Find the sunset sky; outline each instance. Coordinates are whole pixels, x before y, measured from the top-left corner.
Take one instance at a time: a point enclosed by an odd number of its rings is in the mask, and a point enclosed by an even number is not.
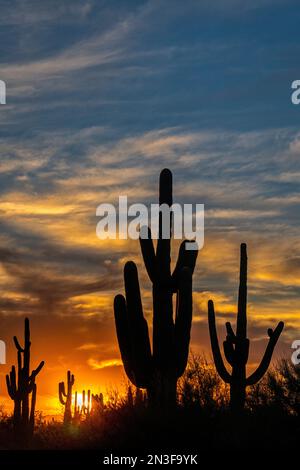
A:
[[[191,348],[196,353],[204,352],[210,357],[207,322],[207,299],[214,299],[222,341],[225,334],[224,322],[235,317],[238,284],[239,244],[247,241],[249,261],[249,337],[253,339],[250,360],[252,367],[260,360],[267,338],[266,330],[282,319],[286,325],[275,356],[291,355],[291,342],[300,337],[300,224],[299,216],[300,144],[300,107],[291,103],[291,82],[300,78],[300,10],[297,1],[277,0],[234,0],[202,1],[184,0],[120,1],[2,0],[0,24],[0,77],[7,85],[7,105],[0,105],[0,225],[0,338],[7,343],[7,366],[0,365],[0,403],[8,404],[4,376],[17,357],[11,338],[15,333],[22,339],[24,316],[30,316],[32,332],[32,367],[44,358],[46,365],[38,377],[38,408],[49,414],[58,406],[57,385],[70,368],[75,375],[77,390],[90,387],[95,393],[125,382],[115,335],[112,305],[114,295],[123,292],[123,265],[130,258],[138,263],[145,313],[151,324],[151,290],[136,241],[99,240],[96,236],[96,207],[103,202],[117,204],[119,195],[127,195],[129,202],[157,203],[159,171],[166,166],[173,171],[175,203],[205,203],[205,245],[199,255],[194,280],[194,317]]]

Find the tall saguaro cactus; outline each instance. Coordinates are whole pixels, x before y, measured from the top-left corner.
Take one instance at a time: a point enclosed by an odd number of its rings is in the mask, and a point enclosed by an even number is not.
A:
[[[6,377],[7,390],[10,397],[14,402],[14,407],[13,422],[14,428],[17,438],[25,439],[33,433],[34,427],[35,411],[37,388],[35,381],[36,377],[44,365],[44,361],[41,361],[38,367],[30,373],[30,350],[31,346],[30,335],[30,328],[29,319],[25,318],[24,343],[24,347],[21,346],[16,336],[13,338],[17,351],[17,373],[15,366],[12,366],[11,371]],[[31,404],[30,401],[30,395],[31,397]]]
[[[71,374],[71,371],[67,371],[67,387],[65,387],[65,383],[60,381],[59,386],[59,399],[61,404],[65,407],[64,414],[64,424],[70,424],[72,420],[72,390],[75,380],[75,378],[73,374]],[[77,397],[76,395],[75,406],[75,412],[76,414],[77,406]]]
[[[145,388],[150,402],[164,406],[176,404],[176,387],[178,378],[182,375],[185,369],[188,357],[191,325],[192,319],[192,276],[194,271],[198,250],[186,250],[186,240],[181,245],[177,262],[172,274],[170,257],[172,226],[172,217],[170,209],[172,205],[172,173],[167,168],[160,173],[159,194],[159,205],[168,211],[160,211],[159,220],[159,231],[156,251],[154,247],[150,229],[142,228],[140,240],[141,249],[146,269],[152,283],[153,299],[153,339],[151,351],[147,320],[144,319],[137,268],[133,261],[127,262],[124,269],[125,295],[116,295],[114,304],[116,328],[119,345],[125,370],[130,381],[138,388]],[[173,297],[176,293],[176,308],[173,312]]]
[[[232,368],[232,373],[230,374],[224,364],[219,345],[216,328],[214,306],[213,301],[209,299],[208,306],[208,316],[211,344],[215,365],[220,376],[225,382],[230,384],[230,405],[233,412],[238,413],[242,411],[244,407],[246,394],[246,387],[257,383],[263,376],[269,367],[274,349],[284,326],[284,322],[279,322],[277,326],[274,330],[268,328],[269,341],[260,364],[256,370],[248,377],[246,377],[246,365],[248,361],[249,349],[249,340],[247,337],[247,251],[246,244],[241,244],[240,265],[240,277],[236,331],[234,332],[230,322],[226,323],[227,336],[223,344],[225,357]]]

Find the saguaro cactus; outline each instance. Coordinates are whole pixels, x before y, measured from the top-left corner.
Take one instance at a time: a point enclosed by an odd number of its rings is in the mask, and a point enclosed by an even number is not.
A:
[[[93,415],[97,415],[101,414],[104,410],[105,407],[104,402],[104,398],[102,393],[98,394],[92,394],[91,397],[91,414]]]
[[[211,344],[215,365],[220,376],[225,382],[230,384],[230,405],[232,411],[238,413],[242,411],[244,407],[246,394],[246,387],[257,383],[263,376],[266,372],[269,366],[275,346],[284,327],[284,322],[279,322],[275,330],[268,329],[269,341],[263,357],[259,366],[249,377],[246,377],[246,365],[248,360],[249,348],[249,340],[247,337],[247,253],[246,244],[241,244],[240,265],[240,281],[239,288],[236,332],[235,334],[229,321],[226,324],[227,336],[223,344],[225,357],[232,368],[232,374],[228,372],[224,364],[219,345],[216,328],[214,306],[213,301],[209,299],[208,306],[208,316]]]
[[[166,406],[176,404],[176,388],[177,380],[184,372],[188,358],[190,334],[192,318],[192,277],[198,252],[197,250],[186,250],[186,240],[181,245],[177,262],[172,274],[170,257],[172,224],[172,217],[169,209],[172,205],[172,173],[167,168],[160,173],[159,196],[159,204],[167,208],[168,214],[160,212],[159,219],[159,235],[155,252],[150,229],[142,227],[140,241],[141,249],[146,269],[153,286],[153,347],[151,351],[147,320],[144,319],[141,298],[137,268],[134,262],[130,261],[126,263],[124,270],[125,290],[126,299],[123,295],[116,295],[114,303],[115,318],[118,341],[125,370],[130,381],[138,388],[145,388],[150,402]],[[173,313],[173,297],[176,293],[176,309]],[[164,235],[168,226],[168,238]]]
[[[65,407],[64,414],[64,424],[70,424],[72,420],[72,390],[75,380],[75,378],[73,374],[72,375],[70,370],[67,373],[67,388],[65,387],[65,383],[60,381],[59,386],[59,399],[61,404]],[[75,411],[76,413],[77,407],[77,395],[76,398]]]
[[[13,425],[17,438],[25,439],[33,433],[34,427],[35,411],[37,388],[35,381],[36,377],[44,365],[44,361],[42,361],[36,369],[30,372],[30,350],[31,346],[30,335],[30,328],[29,319],[25,318],[24,343],[24,347],[21,347],[16,335],[13,339],[17,350],[17,373],[15,366],[12,366],[11,371],[6,377],[7,390],[10,397],[14,402]],[[30,401],[30,394],[31,396],[31,404]]]
[[[76,390],[75,394],[74,403],[74,412],[72,418],[72,422],[76,424],[77,424],[80,422],[81,416],[81,408],[79,404],[78,406],[78,394]]]
[[[88,389],[87,394],[85,390],[83,390],[82,393],[82,406],[81,411],[82,409],[82,414],[89,418],[91,413],[91,391],[89,390]]]

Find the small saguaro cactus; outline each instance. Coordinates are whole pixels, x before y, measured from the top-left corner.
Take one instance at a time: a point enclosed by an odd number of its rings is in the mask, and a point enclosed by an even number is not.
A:
[[[81,417],[81,408],[79,404],[78,406],[78,394],[76,390],[74,400],[74,412],[72,418],[72,422],[76,424],[77,422],[77,425],[80,421]]]
[[[126,400],[126,405],[130,408],[136,407],[137,408],[141,407],[146,404],[145,403],[146,395],[143,390],[139,388],[135,388],[135,390],[132,389],[132,385],[129,384],[127,388],[127,392],[125,400]]]
[[[73,374],[72,375],[70,370],[67,373],[67,390],[64,382],[60,382],[59,385],[59,399],[61,404],[65,407],[64,414],[64,424],[70,424],[72,421],[72,390],[75,380],[75,378]],[[75,407],[75,411],[76,413],[77,404],[76,402]]]
[[[186,248],[186,240],[181,245],[177,262],[172,274],[170,257],[172,226],[172,217],[170,209],[172,205],[172,173],[167,168],[160,173],[159,196],[159,203],[161,208],[168,208],[166,218],[166,212],[160,211],[159,218],[159,230],[156,251],[154,247],[150,229],[142,226],[140,241],[141,249],[146,269],[152,283],[153,299],[153,344],[151,349],[147,321],[144,319],[137,268],[134,262],[130,261],[126,263],[124,268],[125,296],[119,294],[115,298],[114,305],[116,328],[120,351],[126,373],[129,379],[136,387],[146,389],[148,397],[150,403],[163,406],[171,406],[176,404],[176,387],[178,378],[183,374],[187,363],[189,349],[190,333],[192,318],[192,277],[198,252],[195,243],[192,251]],[[173,312],[173,297],[176,293],[176,308]]]
[[[238,414],[244,409],[246,394],[246,387],[257,383],[263,376],[269,367],[274,349],[284,326],[284,322],[279,322],[277,326],[274,330],[268,328],[269,341],[260,364],[258,367],[250,376],[246,377],[246,365],[248,361],[249,349],[249,340],[247,337],[247,251],[246,244],[241,244],[240,263],[240,279],[238,299],[238,306],[236,332],[234,332],[230,322],[226,323],[227,336],[223,344],[225,357],[232,368],[232,373],[230,374],[224,364],[219,345],[216,328],[214,306],[213,301],[209,299],[208,306],[208,316],[211,345],[216,368],[220,376],[226,383],[230,384],[230,407],[233,412]]]
[[[87,417],[87,418],[90,417],[91,409],[91,391],[89,390],[88,389],[87,394],[85,390],[83,390],[82,393],[82,406],[81,410],[83,415]]]
[[[7,390],[10,397],[14,402],[13,426],[17,438],[23,440],[31,436],[34,430],[35,411],[37,388],[35,381],[36,377],[44,365],[44,361],[41,361],[38,367],[31,372],[30,371],[30,350],[31,346],[30,335],[30,328],[29,319],[25,317],[24,340],[24,347],[21,346],[16,336],[13,338],[17,351],[17,373],[15,366],[12,366],[11,371],[6,377]],[[30,401],[30,394],[31,396],[31,404]]]
[[[92,394],[91,399],[91,414],[94,415],[101,414],[103,411],[105,407],[104,402],[104,398],[102,393],[98,394]]]

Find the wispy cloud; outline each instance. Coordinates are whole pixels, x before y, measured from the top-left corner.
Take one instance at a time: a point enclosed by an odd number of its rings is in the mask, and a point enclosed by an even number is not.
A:
[[[96,359],[90,358],[87,362],[90,367],[95,370],[97,370],[111,367],[122,366],[122,361],[119,359],[110,359],[103,361],[97,361]]]
[[[195,310],[192,343],[193,349],[208,351],[207,319],[207,298],[215,299],[220,330],[227,319],[235,320],[238,277],[238,246],[244,240],[249,246],[249,334],[258,340],[251,359],[254,364],[265,343],[266,328],[283,317],[287,323],[282,342],[285,349],[299,327],[298,313],[299,283],[299,148],[298,109],[290,104],[290,79],[295,77],[295,57],[299,57],[299,49],[293,38],[298,34],[299,16],[292,2],[268,1],[247,3],[239,0],[213,2],[175,1],[140,2],[48,1],[8,2],[0,19],[6,39],[1,42],[1,78],[7,81],[8,105],[1,107],[0,216],[0,247],[1,328],[10,340],[23,315],[34,315],[38,350],[45,351],[49,365],[49,379],[54,383],[75,365],[83,383],[120,379],[122,371],[113,322],[113,295],[123,291],[123,266],[128,259],[136,260],[138,266],[145,314],[151,327],[151,287],[140,256],[138,243],[127,241],[99,241],[96,236],[96,207],[102,202],[117,203],[119,194],[127,194],[130,202],[157,202],[158,174],[163,167],[170,167],[174,175],[174,200],[185,203],[205,203],[205,245],[200,254],[195,276]],[[45,382],[43,392],[50,393]]]

